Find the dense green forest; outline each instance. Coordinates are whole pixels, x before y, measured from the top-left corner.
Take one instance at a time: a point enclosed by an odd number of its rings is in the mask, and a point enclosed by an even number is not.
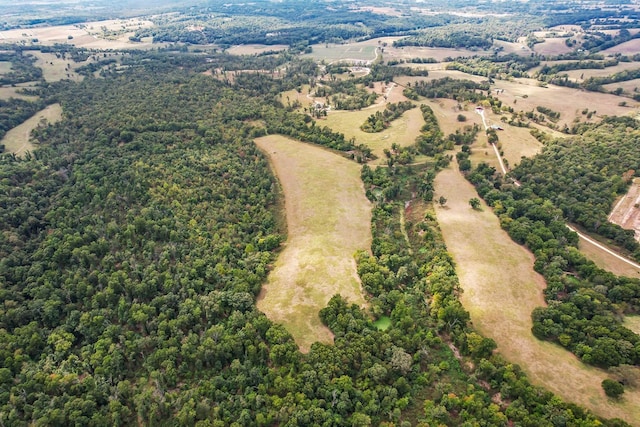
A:
[[[205,57],[174,52],[136,53],[127,60],[137,65],[78,83],[66,82],[40,86],[43,102],[61,102],[65,119],[47,129],[48,137],[38,150],[22,159],[7,155],[0,158],[0,290],[4,303],[0,311],[0,419],[3,425],[284,425],[494,425],[553,426],[560,416],[568,425],[602,425],[593,415],[530,384],[519,368],[492,354],[496,343],[473,332],[458,297],[459,289],[453,264],[426,203],[431,199],[438,161],[418,167],[363,168],[361,177],[374,204],[372,253],[357,254],[358,270],[371,303],[369,314],[335,296],[320,316],[335,334],[335,345],[316,344],[303,356],[284,327],[271,323],[255,306],[255,299],[284,237],[277,214],[277,186],[266,161],[251,139],[261,134],[279,133],[340,150],[352,150],[355,143],[280,104],[275,95],[314,75],[304,63],[291,62],[289,78],[276,79],[260,73],[239,74],[233,83],[201,74],[204,66],[223,66],[228,56]],[[423,108],[425,126],[417,148],[440,152],[445,141],[431,110]],[[409,199],[415,207],[404,237],[399,218]],[[371,319],[388,315],[392,326],[382,332]],[[497,392],[502,396],[500,405],[491,401]],[[603,425],[622,426],[617,419]]]

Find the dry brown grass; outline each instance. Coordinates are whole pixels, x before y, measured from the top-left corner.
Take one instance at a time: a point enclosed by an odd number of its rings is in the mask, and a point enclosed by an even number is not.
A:
[[[603,88],[608,91],[612,91],[618,88],[622,88],[624,93],[631,94],[636,94],[638,89],[640,89],[640,78],[631,80],[603,85]],[[623,101],[625,100],[620,100]]]
[[[448,249],[454,258],[463,292],[461,300],[470,313],[473,324],[483,335],[493,338],[498,345],[498,350],[511,362],[519,364],[529,376],[533,383],[544,386],[564,399],[584,406],[601,416],[622,418],[629,422],[640,420],[640,391],[628,390],[619,402],[607,399],[599,383],[608,376],[605,372],[582,364],[575,356],[559,346],[537,340],[531,333],[531,312],[535,307],[544,305],[542,291],[545,285],[542,277],[533,271],[533,255],[512,241],[500,227],[498,220],[486,205],[482,204],[482,211],[475,211],[470,208],[468,200],[478,196],[474,189],[453,166],[439,173],[435,182],[436,196],[443,195],[448,199],[447,206],[437,209],[437,215]]]
[[[41,121],[45,120],[50,123],[54,123],[58,121],[62,118],[62,110],[60,104],[53,104],[48,106],[18,126],[8,131],[0,142],[0,144],[4,144],[6,152],[22,155],[27,151],[31,151],[35,148],[30,141],[30,135],[32,130],[36,128]]]
[[[613,55],[617,54],[628,55],[633,55],[640,52],[640,39],[633,39],[626,42],[617,45],[603,51],[601,53],[605,55]]]
[[[0,32],[0,37],[3,41],[10,42],[31,44],[33,39],[38,39],[38,44],[51,45],[57,43],[73,44],[74,46],[92,49],[105,49],[148,48],[155,47],[159,45],[152,45],[151,41],[136,43],[129,41],[129,36],[133,35],[136,29],[149,27],[153,26],[153,22],[136,18],[122,19],[81,23],[73,25],[67,25],[10,30]],[[109,32],[109,37],[103,30]],[[110,35],[113,31],[116,35]]]
[[[567,46],[566,43],[566,38],[556,37],[554,38],[546,38],[543,43],[539,43],[534,45],[533,49],[537,54],[544,55],[558,55],[570,52],[574,49]]]
[[[623,325],[637,334],[640,334],[640,316],[634,315],[636,316],[625,316],[623,321]]]
[[[601,69],[586,69],[572,70],[561,73],[563,74],[567,74],[570,80],[581,82],[591,77],[607,77],[622,71],[629,70],[635,70],[640,68],[640,62],[620,62],[618,65]]]
[[[592,261],[599,267],[620,276],[624,276],[634,278],[640,278],[640,271],[627,263],[615,257],[600,249],[588,241],[580,238],[579,245],[579,249],[586,257]]]
[[[4,86],[0,87],[0,99],[17,98],[34,101],[38,98],[35,96],[25,95],[18,92],[22,86],[23,87],[29,86],[31,85],[21,84],[15,87],[9,86]]]
[[[274,51],[282,51],[287,49],[289,47],[286,45],[272,45],[250,44],[245,45],[241,45],[233,46],[226,50],[227,53],[234,55],[249,55],[260,54],[265,52]]]
[[[259,309],[266,313],[271,320],[283,324],[293,336],[303,352],[308,351],[313,341],[332,342],[332,334],[320,321],[318,314],[332,296],[339,293],[353,303],[365,305],[353,255],[358,250],[369,250],[371,243],[371,206],[364,194],[364,188],[360,178],[360,166],[340,156],[313,145],[301,143],[282,136],[273,135],[257,139],[256,143],[268,156],[284,191],[288,235],[287,242],[265,284],[257,303]]]
[[[570,127],[576,118],[581,121],[587,121],[586,117],[580,112],[585,109],[597,112],[591,121],[596,121],[602,116],[620,116],[632,114],[634,108],[637,108],[640,104],[632,100],[626,99],[627,103],[626,107],[618,105],[623,98],[614,95],[587,91],[552,85],[545,88],[540,86],[538,81],[533,79],[516,79],[512,81],[496,81],[495,88],[504,89],[504,92],[494,96],[503,101],[504,104],[511,106],[517,111],[535,111],[537,106],[544,106],[561,113],[558,126],[562,127],[565,123]]]
[[[623,228],[635,231],[637,241],[640,235],[640,179],[635,179],[626,194],[617,201],[612,212],[609,214],[609,221],[619,225]]]
[[[82,79],[81,75],[77,74],[74,70],[76,64],[73,60],[58,58],[54,53],[43,53],[39,51],[32,51],[29,53],[37,59],[35,63],[36,66],[42,69],[44,79],[48,82],[53,82],[68,79],[78,81]]]

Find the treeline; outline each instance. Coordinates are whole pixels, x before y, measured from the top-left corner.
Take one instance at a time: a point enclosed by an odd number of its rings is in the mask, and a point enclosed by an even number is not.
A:
[[[420,107],[425,124],[421,127],[420,134],[416,139],[416,147],[420,153],[430,156],[434,156],[448,150],[453,148],[453,142],[444,138],[444,136],[440,128],[436,117],[432,109],[427,104],[422,104]]]
[[[457,100],[460,102],[465,101],[477,102],[487,97],[480,91],[490,91],[489,83],[478,83],[468,80],[462,80],[447,77],[428,81],[419,81],[407,86],[402,93],[409,99],[416,100],[421,96],[428,98],[449,98]]]
[[[314,97],[325,97],[331,100],[331,104],[337,109],[346,110],[356,110],[364,108],[373,104],[379,95],[366,89],[363,84],[353,80],[336,80],[324,82],[315,88]]]
[[[34,65],[36,59],[32,56],[25,53],[21,50],[13,50],[13,46],[8,44],[7,48],[12,50],[0,52],[0,61],[11,62],[11,70],[7,72],[0,74],[0,85],[12,85],[34,81],[38,81],[42,79],[42,70]]]
[[[477,57],[457,59],[445,65],[447,69],[458,70],[466,73],[494,78],[501,78],[505,79],[511,77],[517,78],[520,77],[528,77],[527,71],[535,66],[539,65],[539,58],[527,56],[522,56],[515,54],[507,54],[509,55],[486,57]]]
[[[45,107],[45,103],[41,101],[30,101],[14,98],[10,98],[5,100],[0,99],[0,139],[3,138],[7,131],[19,125]]]
[[[360,128],[365,132],[371,133],[380,132],[389,127],[391,122],[401,116],[406,111],[416,107],[411,101],[404,101],[402,102],[387,104],[385,108],[382,112],[379,111],[369,116],[361,126]]]
[[[609,59],[600,61],[590,60],[579,60],[576,62],[569,62],[555,63],[551,65],[548,63],[543,66],[538,73],[541,75],[551,75],[566,71],[584,69],[602,69],[618,65],[618,59]]]
[[[329,10],[321,4],[286,2],[265,6],[261,1],[249,5],[217,4],[209,4],[204,7],[191,7],[182,11],[182,14],[171,15],[167,14],[154,17],[155,27],[137,30],[134,36],[136,40],[146,37],[153,37],[154,42],[182,42],[194,44],[207,44],[214,43],[225,48],[232,45],[256,43],[270,45],[283,44],[293,47],[327,42],[334,43],[355,39],[365,39],[393,35],[404,35],[414,33],[416,28],[423,28],[444,25],[462,19],[449,15],[404,14],[400,16],[390,16],[352,8],[348,5],[334,5]]]
[[[493,46],[494,40],[516,41],[520,37],[525,36],[541,26],[541,20],[534,16],[523,18],[516,18],[512,16],[508,19],[504,19],[492,17],[474,18],[464,18],[462,23],[453,22],[443,27],[423,28],[414,34],[394,42],[394,46],[398,47],[407,46],[424,46],[450,48],[464,48],[474,50],[482,49],[487,50]]]

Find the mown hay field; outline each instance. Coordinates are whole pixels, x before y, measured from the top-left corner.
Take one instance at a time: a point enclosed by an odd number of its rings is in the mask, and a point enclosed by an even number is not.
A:
[[[357,250],[369,250],[371,245],[371,206],[364,193],[364,187],[360,178],[361,165],[317,146],[303,143],[278,135],[257,138],[256,144],[268,157],[281,185],[284,195],[288,238],[260,294],[257,305],[271,320],[283,324],[292,335],[303,352],[308,351],[312,343],[318,341],[332,343],[332,333],[321,323],[318,313],[334,294],[340,294],[351,302],[364,307],[365,303],[356,269],[354,255]]]
[[[8,131],[0,142],[0,144],[5,145],[5,152],[14,153],[19,156],[23,155],[26,151],[31,151],[35,148],[30,140],[31,131],[37,127],[41,122],[52,123],[59,121],[62,117],[62,109],[60,104],[53,104],[48,106],[18,126]]]
[[[437,209],[437,216],[447,246],[457,265],[457,270],[463,292],[461,298],[463,304],[470,313],[473,324],[483,335],[493,338],[498,345],[498,350],[509,361],[521,365],[533,383],[544,386],[566,400],[585,406],[600,416],[621,418],[632,423],[640,421],[640,391],[629,389],[621,400],[617,401],[606,398],[600,384],[607,376],[606,372],[583,364],[572,354],[559,346],[536,339],[531,332],[531,312],[535,307],[544,305],[542,291],[545,285],[543,278],[533,271],[533,255],[523,247],[513,242],[499,224],[498,219],[484,203],[480,212],[470,208],[469,199],[477,196],[475,190],[456,169],[458,165],[452,164],[450,168],[440,172],[436,179],[436,197],[444,196],[449,200],[445,206]]]

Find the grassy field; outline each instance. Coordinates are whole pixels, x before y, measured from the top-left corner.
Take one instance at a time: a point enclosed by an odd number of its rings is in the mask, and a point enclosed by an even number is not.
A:
[[[77,65],[73,60],[58,58],[54,53],[43,53],[39,51],[31,51],[29,54],[37,58],[35,65],[43,70],[43,77],[48,82],[54,82],[66,79],[78,81],[82,79],[82,76],[76,73],[74,69]]]
[[[383,149],[390,149],[392,144],[396,143],[401,146],[408,146],[414,144],[424,122],[418,106],[405,112],[401,117],[391,122],[391,126],[382,132],[374,133],[363,132],[360,127],[368,117],[378,111],[383,111],[387,102],[380,98],[379,103],[371,107],[356,111],[330,111],[328,117],[319,123],[325,124],[338,132],[344,133],[347,138],[355,138],[357,144],[364,144],[371,148],[373,153],[380,159],[374,163],[385,163]],[[402,87],[396,86],[388,93],[388,102],[397,102],[407,100],[402,94]],[[378,93],[382,92],[384,88],[376,87]]]
[[[356,250],[369,249],[371,244],[371,206],[364,194],[364,189],[360,177],[360,166],[353,162],[319,147],[275,135],[257,139],[256,143],[268,156],[278,177],[284,193],[288,234],[287,242],[265,284],[259,297],[257,305],[271,320],[283,324],[292,334],[303,352],[307,352],[314,341],[332,342],[332,334],[320,321],[318,314],[332,296],[339,293],[350,301],[361,306],[365,304],[353,256]]]
[[[461,285],[464,291],[461,298],[464,305],[470,313],[473,324],[482,334],[494,339],[498,345],[498,349],[509,361],[519,364],[527,373],[534,383],[544,386],[565,399],[582,405],[605,417],[618,417],[630,422],[640,421],[640,391],[628,389],[620,401],[612,401],[605,396],[599,383],[608,376],[605,372],[582,364],[575,356],[558,346],[538,340],[531,334],[531,311],[537,306],[544,305],[542,291],[545,285],[543,278],[533,271],[533,255],[522,247],[514,243],[500,227],[498,220],[484,203],[481,211],[472,210],[468,202],[470,198],[478,196],[475,190],[461,175],[453,163],[450,169],[442,171],[436,178],[436,197],[443,195],[448,199],[447,206],[437,209],[437,215],[447,246],[455,261]]]
[[[580,239],[579,244],[579,249],[586,257],[594,262],[598,266],[617,275],[635,278],[640,278],[640,272],[636,268],[601,250],[591,243],[583,239]]]
[[[601,53],[605,55],[613,55],[617,54],[628,55],[633,55],[640,52],[640,39],[635,39],[619,44],[608,49],[602,51]]]
[[[343,61],[372,61],[376,59],[377,55],[376,51],[377,47],[372,45],[368,45],[360,43],[349,43],[347,44],[323,44],[313,45],[312,49],[313,49],[312,53],[305,55],[319,61],[323,60],[329,63]]]
[[[269,45],[251,44],[246,45],[241,45],[233,46],[226,50],[227,53],[234,55],[251,55],[258,54],[270,51],[282,51],[287,49],[289,47],[286,45]]]
[[[58,121],[62,118],[62,110],[60,104],[52,104],[39,112],[20,125],[7,132],[0,143],[5,145],[5,152],[14,153],[18,155],[24,154],[24,152],[33,150],[34,148],[30,141],[30,135],[32,130],[36,128],[43,119],[50,123],[54,123]]]
[[[22,84],[20,85],[16,85],[16,87],[8,86],[4,86],[0,87],[0,99],[7,99],[12,97],[15,98],[19,98],[27,100],[36,100],[37,98],[36,96],[26,95],[17,92],[22,87],[30,86],[30,84]]]
[[[12,68],[12,66],[11,62],[7,61],[0,61],[0,74],[4,74],[10,72]]]
[[[591,77],[606,77],[627,70],[636,70],[640,68],[640,62],[622,62],[617,65],[601,69],[585,69],[571,70],[562,73],[568,75],[570,80],[581,82]]]
[[[158,45],[152,45],[151,41],[136,43],[129,41],[129,36],[134,35],[136,29],[149,27],[153,26],[153,22],[136,18],[120,19],[82,23],[71,25],[66,25],[9,30],[0,32],[0,39],[6,42],[32,44],[37,39],[37,44],[52,45],[56,43],[63,43],[91,49],[108,49],[145,48],[158,47]]]
[[[432,58],[441,61],[448,57],[457,57],[487,54],[491,52],[485,51],[474,51],[466,49],[436,48],[409,46],[397,48],[392,46],[393,42],[402,37],[381,37],[360,42],[356,42],[344,44],[320,44],[312,45],[313,52],[308,56],[320,61],[333,62],[341,60],[353,60],[368,61],[376,59],[375,50],[378,47],[386,60],[401,59],[408,59],[417,57],[424,58]]]
[[[638,334],[640,334],[640,316],[625,316],[624,320],[623,322],[624,326]]]

